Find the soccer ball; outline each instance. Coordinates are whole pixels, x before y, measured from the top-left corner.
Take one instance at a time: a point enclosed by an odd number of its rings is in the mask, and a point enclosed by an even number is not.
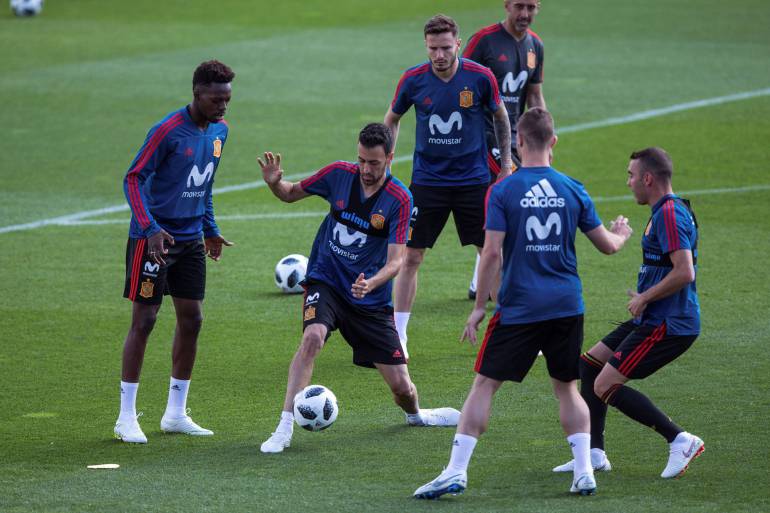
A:
[[[319,431],[328,428],[336,420],[338,413],[338,406],[336,397],[330,390],[323,386],[319,385],[310,385],[298,393],[294,398],[294,418],[297,424],[304,429],[311,431]]]
[[[307,258],[299,254],[291,254],[281,259],[277,264],[275,268],[275,285],[285,293],[300,293],[304,291],[300,284],[305,278],[308,262]]]
[[[10,7],[13,13],[19,17],[26,17],[38,15],[42,11],[43,5],[43,0],[10,0]]]

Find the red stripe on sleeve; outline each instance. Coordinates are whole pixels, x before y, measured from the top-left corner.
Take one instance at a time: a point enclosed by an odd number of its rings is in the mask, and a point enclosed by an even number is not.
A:
[[[542,43],[542,38],[536,33],[530,29],[528,29],[527,32],[532,36]]]
[[[386,187],[386,191],[396,198],[400,204],[400,225],[396,235],[396,243],[406,243],[406,235],[409,222],[409,218],[411,214],[409,207],[409,199],[406,193],[391,182]]]
[[[345,170],[346,171],[355,174],[357,171],[358,165],[342,161],[338,161],[324,167],[314,174],[306,178],[300,182],[300,185],[303,190],[312,185],[335,169]]]
[[[497,32],[503,27],[498,23],[487,27],[480,30],[475,34],[471,38],[462,54],[462,57],[469,58],[474,51],[476,47],[483,38],[492,33]]]
[[[155,151],[160,143],[169,132],[184,122],[184,119],[180,113],[171,117],[158,128],[153,135],[141,154],[135,166],[127,173],[127,180],[131,205],[138,222],[144,230],[149,226],[150,222],[146,214],[141,198],[137,176],[147,163],[150,157]]]
[[[391,108],[394,106],[404,82],[410,77],[417,75],[422,74],[428,71],[429,67],[428,62],[416,68],[406,71],[402,76],[398,83],[393,99],[391,103]]]
[[[663,207],[663,211],[669,246],[669,253],[680,249],[679,239],[676,221],[675,205],[673,200],[668,200]]]

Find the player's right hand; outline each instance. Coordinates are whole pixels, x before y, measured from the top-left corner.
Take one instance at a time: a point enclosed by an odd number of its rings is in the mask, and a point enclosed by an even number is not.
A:
[[[633,231],[629,224],[629,219],[621,215],[619,215],[616,219],[611,222],[610,231],[625,238],[626,240],[631,237]]]
[[[460,340],[461,342],[468,340],[474,346],[477,342],[477,333],[480,324],[486,314],[486,310],[483,308],[474,308],[469,316]]]
[[[281,155],[270,152],[265,152],[263,155],[264,161],[257,156],[257,160],[262,170],[264,181],[269,185],[277,184],[282,179],[283,171],[281,168]]]
[[[151,260],[160,265],[165,265],[165,260],[161,257],[169,252],[165,243],[168,242],[168,245],[174,245],[174,238],[167,232],[161,228],[160,230],[148,238],[148,255]]]

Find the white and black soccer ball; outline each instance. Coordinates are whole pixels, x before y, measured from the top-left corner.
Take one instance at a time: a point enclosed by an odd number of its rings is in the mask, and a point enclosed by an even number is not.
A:
[[[287,294],[304,292],[300,284],[305,278],[307,268],[308,260],[305,256],[298,254],[291,254],[282,258],[277,264],[275,268],[275,282],[277,287]]]
[[[26,17],[35,16],[41,13],[43,6],[43,0],[10,0],[10,8],[15,15],[19,17]]]
[[[338,415],[338,406],[336,396],[326,387],[319,385],[310,385],[295,395],[294,402],[294,418],[296,423],[304,429],[311,431],[319,431],[328,428],[336,419]]]

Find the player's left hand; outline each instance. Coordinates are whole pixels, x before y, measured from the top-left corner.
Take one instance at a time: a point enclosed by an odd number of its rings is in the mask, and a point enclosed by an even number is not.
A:
[[[205,238],[204,241],[206,255],[215,261],[219,261],[221,258],[223,246],[234,246],[233,242],[228,241],[218,234],[212,237]]]
[[[356,282],[352,284],[351,291],[352,295],[357,299],[363,299],[371,290],[369,281],[365,279],[365,275],[362,273],[360,273],[356,280]]]
[[[486,310],[483,308],[474,308],[468,318],[462,335],[460,340],[461,342],[468,340],[474,346],[477,342],[477,333],[480,324],[486,314]]]
[[[641,316],[647,305],[646,301],[642,295],[633,290],[629,289],[627,292],[628,296],[631,298],[628,304],[628,310],[632,316],[637,317]]]

